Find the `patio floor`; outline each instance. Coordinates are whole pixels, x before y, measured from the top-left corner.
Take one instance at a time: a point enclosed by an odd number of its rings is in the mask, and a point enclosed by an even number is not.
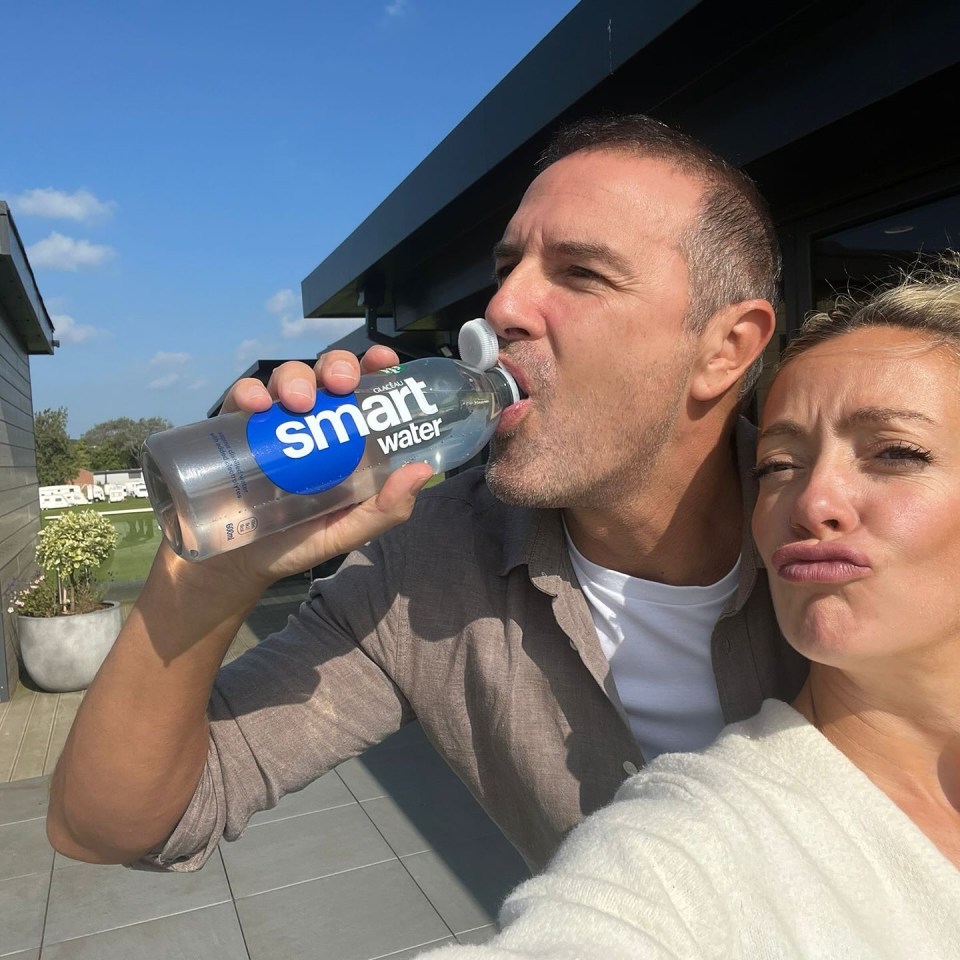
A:
[[[480,942],[491,935],[500,901],[527,873],[521,859],[413,724],[360,758],[348,761],[274,809],[257,815],[240,841],[223,844],[207,865],[196,874],[165,874],[78,863],[57,855],[45,840],[44,819],[49,776],[82,695],[47,694],[20,687],[10,703],[0,705],[0,957],[21,960],[195,960],[361,960],[410,958],[427,947],[453,941]],[[227,657],[232,657],[283,624],[305,593],[307,586],[286,580],[267,593],[249,619]]]

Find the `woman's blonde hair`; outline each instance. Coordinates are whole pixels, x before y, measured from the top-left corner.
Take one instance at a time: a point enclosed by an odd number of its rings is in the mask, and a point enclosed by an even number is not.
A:
[[[881,287],[864,295],[842,295],[831,310],[812,314],[806,318],[797,336],[789,342],[780,357],[777,370],[816,345],[861,328],[881,326],[896,327],[917,332],[936,342],[945,343],[960,349],[960,253],[951,251],[938,258],[934,266],[918,267],[902,272],[895,285]]]

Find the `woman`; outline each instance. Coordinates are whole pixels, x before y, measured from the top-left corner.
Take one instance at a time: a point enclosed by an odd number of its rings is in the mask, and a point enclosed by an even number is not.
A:
[[[730,727],[703,753],[663,756],[623,786],[616,801],[572,832],[545,874],[519,887],[503,906],[504,932],[484,946],[439,949],[436,960],[515,958],[714,957],[721,958],[960,957],[960,280],[940,276],[908,281],[861,304],[812,317],[785,353],[763,411],[757,462],[760,489],[753,526],[785,637],[813,662],[808,681],[792,706],[768,700],[756,718]]]

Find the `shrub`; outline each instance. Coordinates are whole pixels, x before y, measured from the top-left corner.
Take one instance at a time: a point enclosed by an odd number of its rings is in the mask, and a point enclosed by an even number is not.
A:
[[[96,571],[109,556],[117,541],[116,531],[108,519],[92,510],[64,513],[58,520],[49,522],[41,531],[36,555],[37,563],[45,571],[26,588],[14,594],[10,611],[29,616],[55,616],[90,612],[102,606],[105,589],[95,578]]]

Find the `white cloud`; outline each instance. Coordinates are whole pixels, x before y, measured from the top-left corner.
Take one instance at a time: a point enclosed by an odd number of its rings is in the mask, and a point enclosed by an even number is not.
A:
[[[409,4],[408,0],[391,0],[384,8],[385,13],[389,16],[396,17],[404,15],[409,10]]]
[[[281,335],[285,339],[309,338],[323,343],[338,339],[364,322],[355,318],[307,318],[300,316],[300,303],[293,290],[286,288],[276,292],[265,303],[266,310],[278,317]],[[257,356],[267,356],[262,350]]]
[[[292,319],[282,318],[281,323],[281,331],[284,338],[289,339],[301,337],[311,337],[316,344],[320,345],[334,341],[363,325],[363,320],[356,318],[308,318]]]
[[[238,371],[243,371],[255,360],[269,357],[271,353],[275,352],[275,347],[269,343],[255,339],[248,339],[241,342],[234,351],[234,362]]]
[[[176,384],[181,380],[181,374],[174,372],[155,379],[147,384],[147,388],[156,390],[168,388]]]
[[[297,299],[293,291],[288,288],[279,290],[275,293],[267,300],[265,305],[267,310],[271,313],[277,315],[284,314],[297,306]]]
[[[313,335],[322,330],[327,321],[321,318],[293,318],[283,317],[280,322],[282,336],[287,339]]]
[[[41,217],[87,221],[104,218],[112,214],[116,203],[102,201],[89,191],[82,189],[71,194],[48,187],[28,190],[13,199],[12,204],[17,214]]]
[[[190,364],[192,357],[190,353],[158,351],[148,362],[148,366],[168,370],[149,382],[146,388],[156,390],[162,390],[174,387],[185,390],[198,390],[206,386],[206,379],[198,377],[189,369],[183,369]],[[179,369],[170,369],[172,366]]]
[[[181,366],[187,363],[191,359],[191,355],[187,353],[178,353],[157,351],[148,363],[152,366]]]
[[[67,314],[51,314],[50,317],[55,329],[55,338],[64,343],[82,343],[90,339],[106,334],[105,330],[89,325],[79,323],[71,316]]]
[[[46,238],[27,248],[28,259],[34,268],[43,267],[54,270],[75,271],[85,267],[97,267],[115,256],[115,251],[110,246],[93,244],[86,240],[76,240],[54,231]]]

